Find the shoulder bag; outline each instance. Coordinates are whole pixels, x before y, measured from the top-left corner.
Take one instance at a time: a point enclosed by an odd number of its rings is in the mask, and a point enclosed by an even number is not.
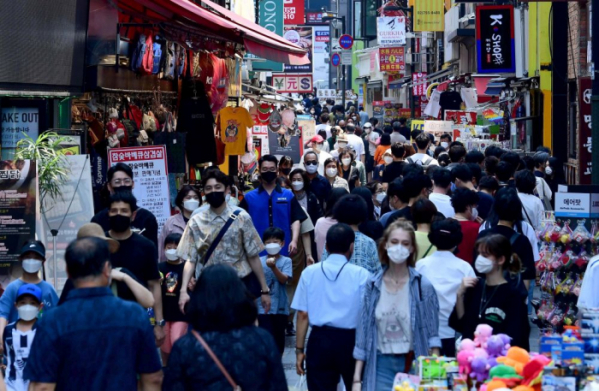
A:
[[[222,363],[215,354],[210,347],[206,342],[196,330],[192,330],[192,333],[194,336],[203,347],[225,377],[231,386],[234,391],[242,391],[241,386],[237,385],[231,376]]]
[[[233,222],[237,219],[238,215],[242,212],[242,209],[238,209],[232,213],[227,221],[211,244],[206,253],[202,259],[202,264],[205,265],[216,248]]]

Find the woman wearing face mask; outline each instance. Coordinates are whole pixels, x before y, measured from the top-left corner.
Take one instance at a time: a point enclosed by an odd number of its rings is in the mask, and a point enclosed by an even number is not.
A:
[[[309,186],[310,182],[305,170],[299,169],[295,169],[290,174],[291,188],[300,205],[307,211],[310,217],[313,222],[317,221],[323,214],[322,206],[320,204],[317,198],[310,190]]]
[[[279,164],[279,176],[283,176],[288,177],[292,169],[294,163],[292,158],[289,156],[284,156],[280,159]]]
[[[462,334],[463,338],[473,338],[476,327],[480,324],[487,324],[493,327],[493,334],[505,333],[512,338],[511,345],[529,350],[529,337],[530,329],[525,301],[525,295],[515,286],[507,282],[504,273],[511,273],[516,274],[520,272],[522,265],[517,255],[512,252],[512,247],[509,239],[502,235],[493,234],[484,237],[477,241],[476,246],[479,254],[475,262],[475,270],[484,276],[483,278],[465,277],[457,293],[457,301],[449,320],[449,326]]]
[[[463,239],[458,248],[457,256],[472,265],[474,260],[473,257],[474,245],[477,239],[479,230],[481,225],[478,219],[478,214],[477,207],[479,200],[479,196],[475,191],[463,188],[455,190],[451,198],[451,202],[455,212],[455,218],[461,225],[463,235]]]
[[[340,187],[345,189],[349,194],[349,187],[348,182],[339,175],[341,171],[339,163],[336,159],[332,158],[326,160],[324,165],[325,169],[325,177],[329,182],[332,188],[338,188]]]
[[[342,168],[341,173],[342,177],[346,180],[348,180],[354,176],[358,176],[360,175],[357,167],[354,166],[355,159],[351,149],[345,148],[347,149],[340,150],[339,159]]]
[[[367,188],[372,192],[372,198],[374,206],[374,218],[378,221],[381,215],[381,208],[384,201],[387,195],[385,189],[381,183],[377,181],[373,181],[367,184]]]
[[[375,152],[374,156],[375,164],[377,165],[381,165],[385,164],[385,161],[383,157],[384,153],[391,148],[391,142],[390,135],[385,133],[386,134],[381,135],[379,144],[376,149]]]
[[[408,373],[415,356],[438,354],[441,343],[438,333],[439,325],[438,316],[439,304],[435,290],[431,283],[414,269],[416,248],[415,234],[411,223],[400,219],[389,226],[379,244],[379,257],[384,269],[375,275],[367,284],[356,331],[356,343],[353,356],[357,360],[354,376],[354,385],[351,391],[386,391],[392,389],[395,376],[398,372]]]
[[[168,218],[161,232],[159,243],[163,243],[167,236],[173,233],[183,234],[187,224],[190,219],[193,212],[201,206],[201,197],[199,192],[193,187],[189,185],[185,185],[180,190],[175,200],[175,204],[181,213],[179,213]],[[164,246],[160,246],[159,253],[159,262],[164,262],[167,260],[164,252]]]

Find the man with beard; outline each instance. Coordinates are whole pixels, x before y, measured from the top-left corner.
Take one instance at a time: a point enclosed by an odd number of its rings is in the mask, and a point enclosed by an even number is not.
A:
[[[131,193],[134,187],[133,172],[130,166],[124,163],[118,163],[107,170],[107,188],[111,195],[120,192],[126,192]],[[143,236],[153,242],[155,248],[157,248],[158,234],[158,225],[156,217],[149,211],[143,208],[138,208],[131,224],[131,230]],[[92,218],[91,222],[99,224],[104,231],[108,231],[110,227],[109,218],[109,209],[107,208],[98,213]]]

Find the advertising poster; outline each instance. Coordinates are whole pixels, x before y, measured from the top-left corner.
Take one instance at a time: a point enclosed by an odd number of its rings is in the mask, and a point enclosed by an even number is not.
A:
[[[414,2],[414,22],[413,31],[438,31],[443,32],[445,28],[445,9],[444,0],[419,0]]]
[[[478,73],[516,73],[514,33],[514,9],[512,5],[504,5],[502,6],[478,6],[476,9],[476,33],[477,55],[477,65]]]
[[[36,229],[36,207],[38,200],[36,164],[34,160],[8,161],[0,161],[0,268],[5,269],[7,263],[17,261],[22,247],[27,241],[35,239]]]
[[[477,112],[472,112],[457,110],[445,110],[445,121],[452,121],[456,124],[461,125],[476,125],[477,116]]]
[[[133,190],[133,194],[137,199],[138,206],[142,207],[153,213],[157,220],[158,224],[158,236],[166,221],[171,216],[170,205],[170,197],[169,193],[166,148],[164,145],[153,145],[155,146],[133,147],[119,148],[110,150],[108,156],[109,161],[108,164],[111,167],[120,162],[127,164],[132,168],[135,185]]]
[[[8,107],[2,108],[1,129],[1,156],[2,160],[9,160],[13,159],[18,141],[28,136],[35,140],[39,134],[39,108]]]
[[[592,81],[590,77],[580,78],[579,97],[579,149],[578,147],[580,166],[580,184],[591,184],[592,162],[592,139],[591,122],[592,106],[591,102],[592,92]]]
[[[67,278],[66,267],[64,260],[64,253],[68,245],[76,238],[78,230],[85,224],[90,222],[94,214],[91,171],[91,160],[89,155],[74,155],[65,157],[69,168],[69,177],[64,186],[62,196],[56,199],[50,199],[46,197],[44,201],[45,217],[42,221],[43,227],[43,240],[47,250],[47,261],[45,265],[48,282],[52,283],[60,295]],[[51,230],[59,230],[56,239],[56,283],[54,283],[54,248]]]
[[[284,64],[284,73],[312,73],[313,69],[314,55],[313,51],[314,47],[313,38],[313,27],[300,26],[302,27],[285,27],[283,36],[287,41],[291,42],[304,49],[308,50],[308,56],[311,62],[305,65],[294,65]]]
[[[268,126],[268,145],[270,154],[278,156],[282,156],[286,155],[291,157],[294,162],[299,162],[301,155],[301,139],[300,141],[301,132],[297,118],[292,110],[288,109],[280,113],[275,110],[271,116],[270,122]]]
[[[393,47],[391,48],[379,48],[379,56],[380,72],[397,72],[402,75],[405,74],[405,47]]]
[[[305,12],[305,7],[304,0],[284,0],[284,21],[285,25],[299,25],[304,24]]]
[[[327,60],[330,56],[329,52],[330,34],[328,26],[314,26],[314,52],[313,56],[314,60],[313,69],[313,75],[314,85],[320,89],[327,89],[329,86],[329,63]]]
[[[377,17],[377,43],[382,46],[397,46],[406,45],[406,21],[404,16],[385,16],[381,17]]]
[[[260,140],[260,144],[261,154],[265,155],[271,153],[269,152],[268,137],[268,127],[265,125],[257,125],[253,127],[254,146],[256,146],[256,139]]]

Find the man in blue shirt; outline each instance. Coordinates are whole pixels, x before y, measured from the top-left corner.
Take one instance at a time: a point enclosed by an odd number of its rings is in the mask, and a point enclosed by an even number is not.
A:
[[[65,303],[44,315],[40,321],[25,370],[24,378],[30,381],[30,390],[71,390],[76,391],[137,390],[138,375],[143,391],[157,391],[161,389],[162,377],[161,366],[147,312],[136,303],[122,300],[114,296],[109,287],[111,270],[110,255],[107,241],[94,237],[87,237],[72,242],[66,250],[65,257],[68,274],[76,289],[70,292]]]
[[[247,211],[251,217],[258,234],[262,236],[268,227],[280,227],[285,233],[285,245],[281,251],[281,255],[286,256],[296,254],[301,222],[307,219],[308,217],[291,191],[280,187],[276,184],[278,159],[272,155],[263,155],[259,161],[261,184],[258,188],[246,194],[244,200],[240,203],[240,207]],[[267,254],[263,250],[262,255]]]

